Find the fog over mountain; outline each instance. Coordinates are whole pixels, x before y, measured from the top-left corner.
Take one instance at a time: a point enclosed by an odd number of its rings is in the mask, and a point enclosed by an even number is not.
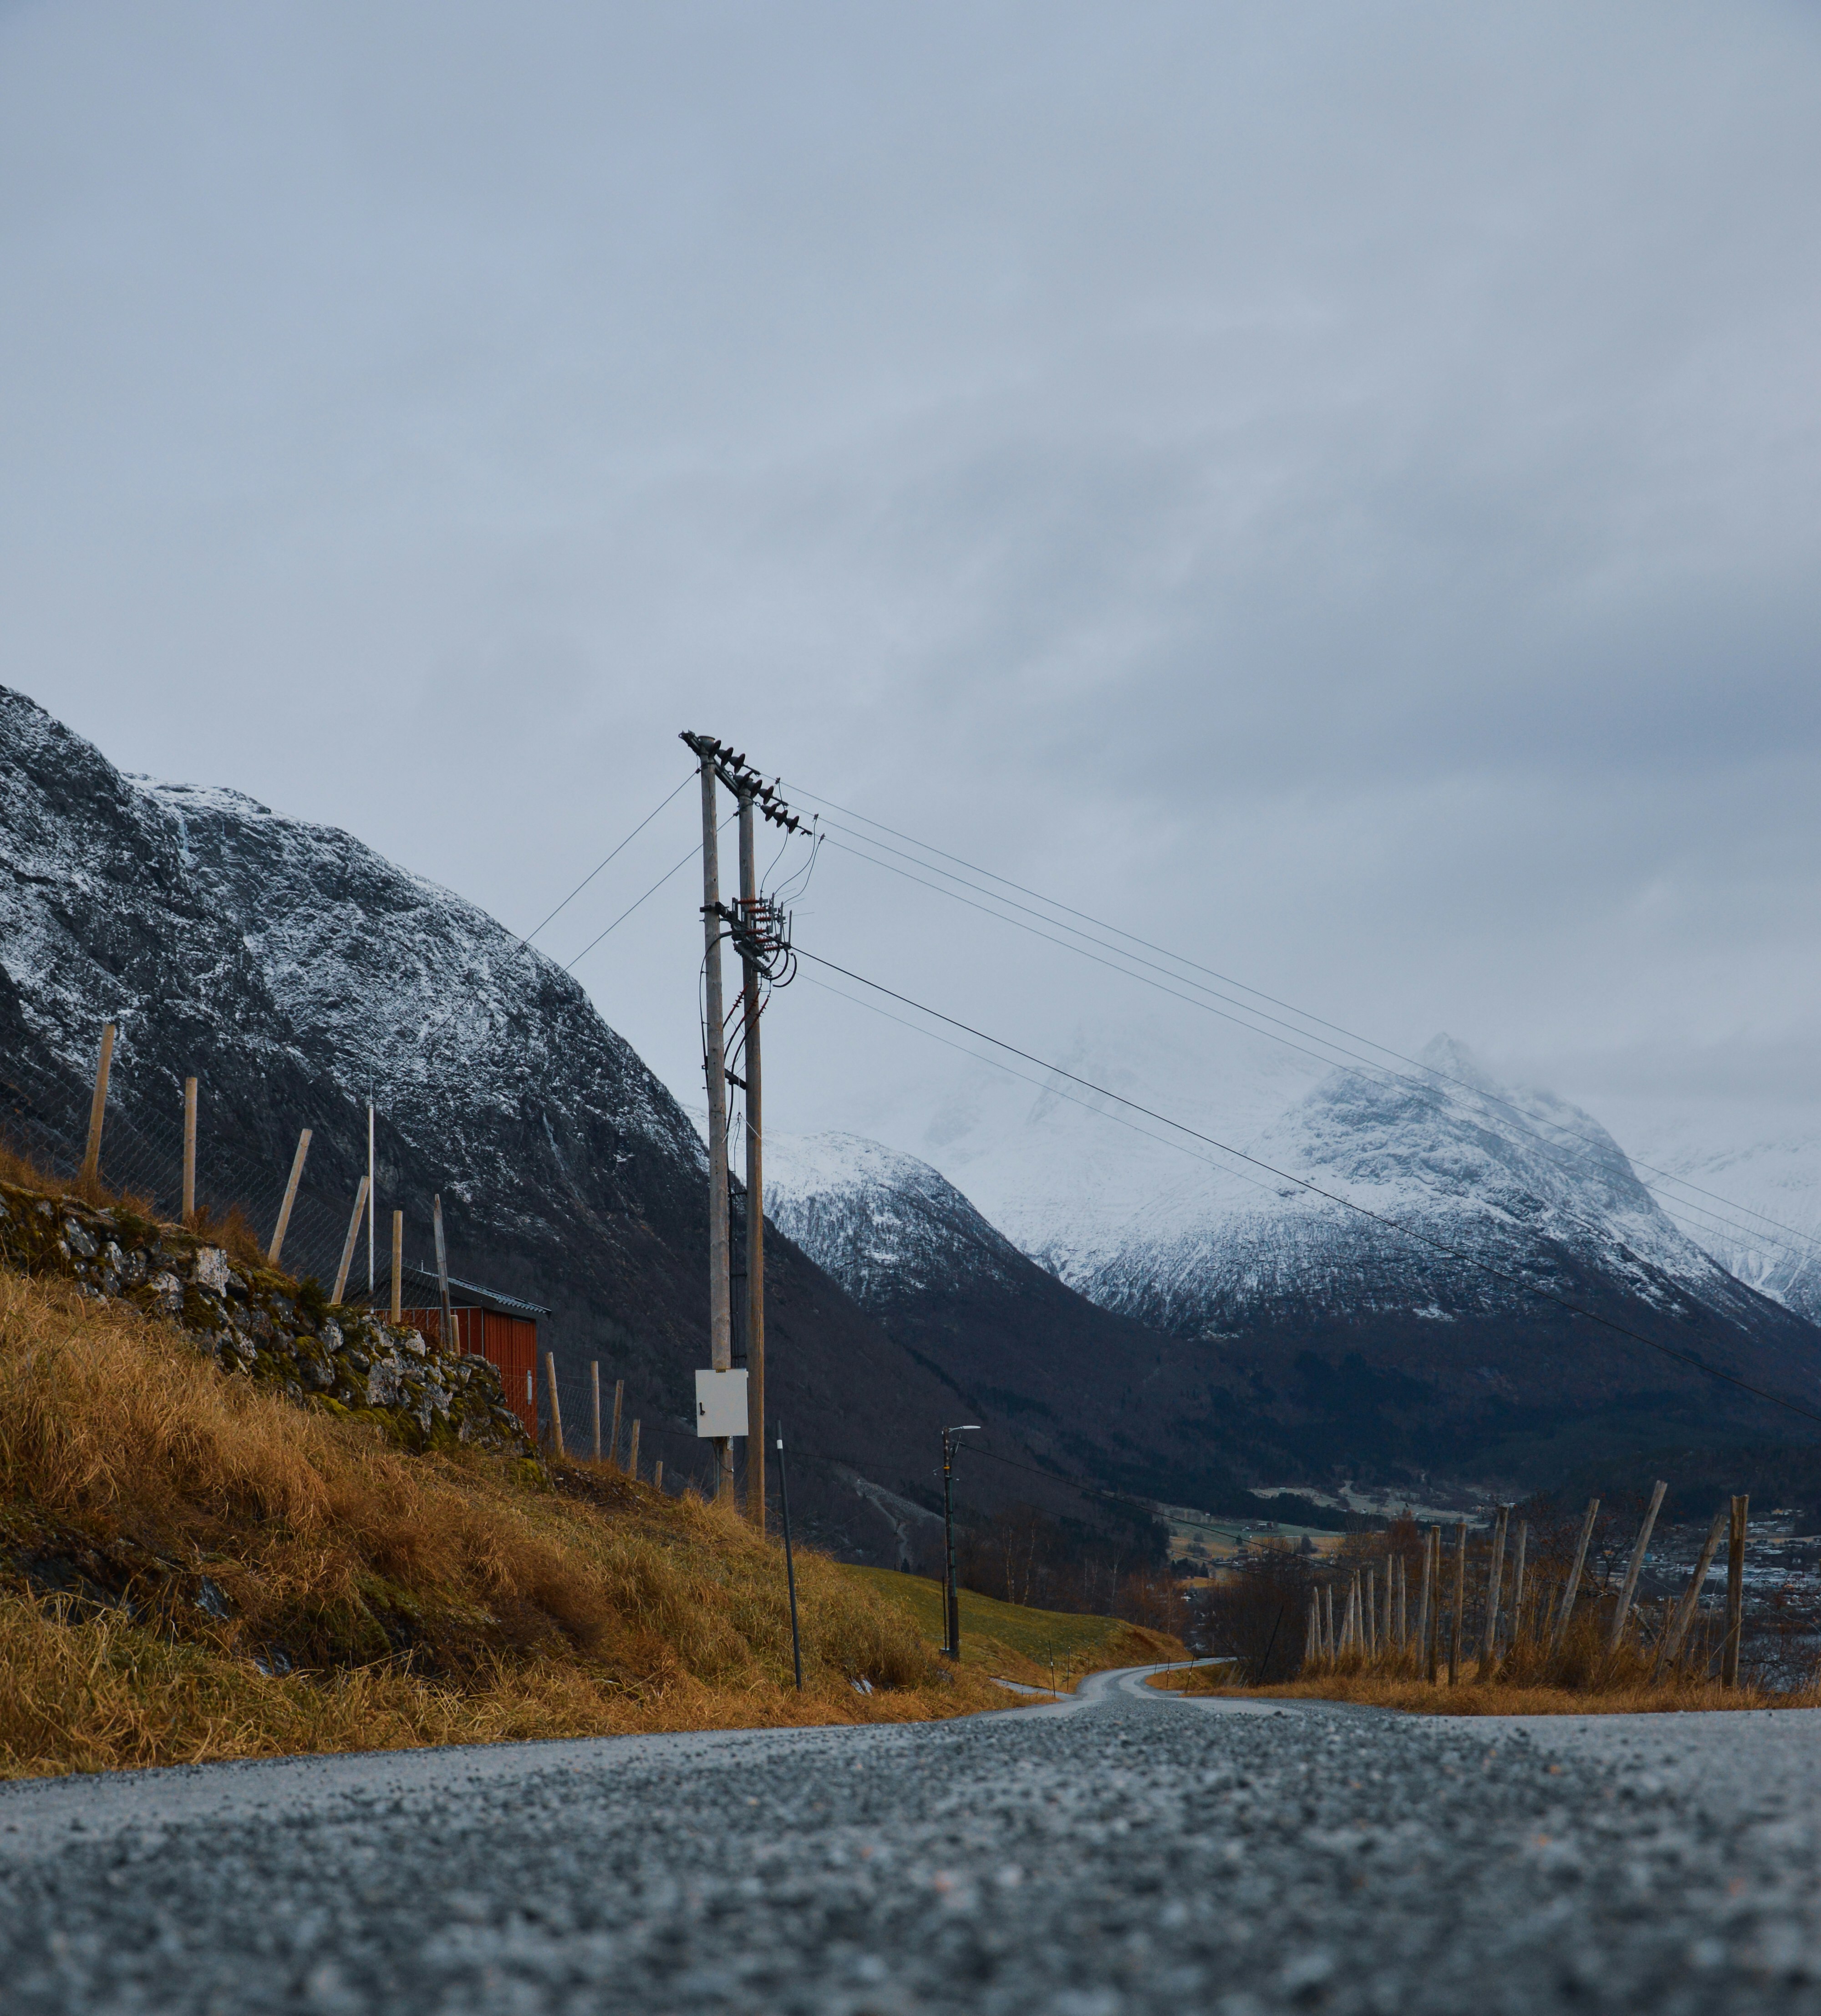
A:
[[[824,1139],[783,1157],[776,1208],[824,1266],[880,1306],[895,1274],[909,1294],[933,1273],[938,1228],[952,1228],[1001,1275],[1007,1265],[995,1220],[1084,1298],[1194,1351],[1158,1362],[1158,1391],[1178,1375],[1243,1395],[1255,1457],[1264,1422],[1295,1461],[1538,1473],[1596,1439],[1805,1434],[1800,1417],[1750,1398],[1686,1361],[1772,1389],[1808,1409],[1821,1405],[1821,1330],[1736,1275],[1687,1237],[1660,1207],[1611,1136],[1588,1114],[1548,1093],[1503,1085],[1463,1044],[1441,1035],[1403,1074],[1265,1072],[1222,1088],[1226,1138],[1249,1161],[1141,1121],[1064,1082],[998,1086],[970,1116],[956,1103],[939,1121],[949,1168],[967,1175],[973,1203],[927,1165],[863,1143]]]

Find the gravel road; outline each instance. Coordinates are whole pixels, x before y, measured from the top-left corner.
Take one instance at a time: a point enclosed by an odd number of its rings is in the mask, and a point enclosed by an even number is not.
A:
[[[1073,2016],[1140,2012],[1614,2011],[1821,2010],[1821,1719],[1810,1713],[1445,1724],[1335,1708],[1174,1701],[1114,1675],[1069,1701],[931,1726],[628,1739],[206,1767],[0,1787],[0,2007],[8,2012],[157,2011],[802,2012],[1040,2011]]]

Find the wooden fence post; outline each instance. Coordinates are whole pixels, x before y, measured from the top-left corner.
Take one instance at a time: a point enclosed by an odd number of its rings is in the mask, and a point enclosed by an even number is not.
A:
[[[1497,1510],[1488,1573],[1488,1593],[1481,1671],[1482,1677],[1489,1675],[1496,1662],[1498,1654],[1498,1635],[1505,1549],[1510,1506],[1499,1506]]]
[[[369,1179],[364,1173],[361,1179],[336,1274],[331,1302],[337,1306],[341,1304],[357,1242],[369,1186]]]
[[[1609,1633],[1607,1651],[1616,1651],[1621,1643],[1656,1518],[1667,1491],[1666,1481],[1656,1481],[1650,1501],[1632,1552]]]
[[[1552,1654],[1560,1650],[1569,1625],[1600,1501],[1596,1498],[1590,1499],[1585,1515],[1570,1575],[1565,1585],[1549,1640],[1549,1649]]]
[[[1375,1656],[1377,1651],[1377,1600],[1375,1571],[1369,1568],[1364,1571],[1364,1596],[1362,1607],[1363,1650],[1367,1657]]]
[[[1337,1655],[1337,1643],[1334,1625],[1332,1582],[1323,1584],[1321,1592],[1323,1614],[1323,1651],[1324,1658],[1331,1663]]]
[[[642,1423],[635,1418],[631,1425],[628,1468],[631,1476],[636,1481],[639,1475],[640,1431]]]
[[[1423,1534],[1422,1557],[1419,1572],[1419,1589],[1416,1640],[1420,1667],[1426,1671],[1426,1677],[1432,1680],[1434,1676],[1430,1624],[1431,1602],[1431,1559],[1434,1535],[1433,1528]]]
[[[1523,1630],[1523,1611],[1528,1539],[1528,1523],[1520,1522],[1517,1529],[1515,1546],[1510,1613],[1510,1641],[1514,1651],[1520,1643]]]
[[[1467,1554],[1468,1529],[1466,1520],[1459,1522],[1456,1561],[1449,1661],[1449,1683],[1451,1687],[1459,1683],[1463,1658]]]
[[[185,1227],[193,1225],[196,1215],[196,1195],[198,1079],[192,1075],[185,1081],[185,1114],[183,1137],[183,1158],[181,1219]]]
[[[1319,1592],[1312,1589],[1307,1616],[1302,1668],[1305,1672],[1312,1669],[1319,1659],[1320,1640],[1319,1623],[1320,1599]]]
[[[660,1458],[654,1464],[653,1485],[654,1491],[661,1493],[663,1487],[664,1461]]]
[[[446,1352],[455,1349],[455,1323],[448,1283],[446,1247],[439,1193],[433,1197],[433,1229],[434,1250],[437,1265],[440,1305],[439,1322],[442,1347]]]
[[[390,1320],[395,1326],[401,1322],[402,1255],[404,1213],[401,1209],[395,1209],[393,1215],[391,1251]]]
[[[1668,1623],[1653,1672],[1653,1679],[1672,1665],[1679,1654],[1682,1642],[1697,1611],[1699,1601],[1721,1539],[1730,1518],[1729,1508],[1722,1507],[1715,1514],[1683,1595]]]
[[[268,1265],[275,1269],[278,1268],[290,1219],[312,1136],[312,1129],[302,1129],[268,1255]]]
[[[116,1042],[116,1024],[110,1021],[103,1024],[81,1177],[85,1183],[92,1184],[99,1182],[99,1164],[112,1057]]]
[[[612,1416],[610,1442],[607,1457],[610,1465],[616,1469],[619,1464],[624,1382],[622,1377],[615,1383]]]
[[[545,1355],[545,1363],[549,1394],[549,1418],[553,1453],[560,1457],[565,1454],[556,1373],[553,1352],[547,1351]]]
[[[1748,1496],[1733,1497],[1730,1503],[1726,1636],[1722,1646],[1722,1687],[1734,1690],[1738,1683],[1743,1618],[1744,1571],[1749,1502]]]
[[[591,1420],[592,1460],[598,1463],[602,1460],[602,1424],[599,1360],[593,1360],[590,1366],[591,1384]]]

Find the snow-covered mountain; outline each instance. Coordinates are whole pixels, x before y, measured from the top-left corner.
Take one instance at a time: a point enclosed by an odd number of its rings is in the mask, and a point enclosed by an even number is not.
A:
[[[1205,1128],[1243,1152],[1225,1156],[1207,1141],[1182,1141],[1060,1081],[1024,1092],[1023,1114],[953,1129],[952,1161],[1000,1191],[981,1211],[926,1164],[852,1141],[819,1142],[787,1168],[779,1208],[829,1266],[881,1305],[894,1271],[919,1283],[955,1264],[955,1228],[992,1273],[1005,1267],[992,1220],[1096,1305],[1191,1350],[1161,1356],[1146,1371],[1157,1406],[1200,1420],[1216,1443],[1236,1417],[1254,1453],[1274,1446],[1289,1463],[1408,1463],[1539,1472],[1592,1436],[1635,1445],[1700,1433],[1765,1438],[1804,1434],[1803,1423],[1699,1371],[1692,1359],[1812,1408],[1821,1403],[1821,1330],[1744,1283],[1676,1227],[1597,1121],[1552,1094],[1503,1085],[1464,1046],[1438,1037],[1409,1075],[1278,1074]]]
[[[1639,1181],[1617,1143],[1589,1116],[1549,1093],[1502,1085],[1463,1044],[1439,1035],[1420,1054],[1423,1078],[1331,1073],[1241,1145],[1246,1157],[1182,1181],[1142,1217],[1080,1241],[1058,1269],[1096,1301],[1179,1334],[1221,1334],[1279,1314],[1350,1316],[1367,1309],[1405,1311],[1433,1321],[1518,1304],[1535,1285],[1560,1288],[1564,1255],[1653,1309],[1704,1306],[1728,1323],[1749,1325],[1760,1312],[1733,1276],[1679,1231]]]
[[[766,1215],[862,1303],[869,1305],[964,1283],[1002,1287],[1024,1280],[1031,1262],[934,1168],[926,1162],[852,1135],[830,1132],[812,1136],[770,1135],[765,1144]]]
[[[891,1335],[981,1408],[1015,1417],[1025,1444],[1064,1474],[1110,1482],[1153,1499],[1258,1514],[1243,1485],[1258,1455],[1256,1442],[1237,1460],[1230,1409],[1224,1420],[1213,1399],[1207,1352],[1096,1305],[1022,1253],[930,1164],[850,1135],[768,1137],[766,1155],[768,1215],[879,1320]],[[992,1467],[994,1458],[969,1453],[970,1471]]]
[[[1816,1322],[1821,1322],[1821,1114],[1806,1102],[1785,1099],[1691,1100],[1667,1112],[1657,1102],[1610,1098],[1603,1101],[1662,1207],[1693,1240],[1744,1282]]]
[[[592,1358],[608,1381],[624,1377],[648,1453],[666,1456],[672,1474],[698,1471],[690,1375],[706,1362],[706,1160],[686,1114],[567,974],[470,902],[390,863],[349,835],[281,815],[236,793],[131,779],[23,696],[0,687],[0,1109],[13,1131],[81,1143],[103,1021],[119,1024],[102,1172],[173,1203],[185,1076],[200,1079],[203,1186],[245,1204],[262,1233],[272,1222],[301,1127],[315,1130],[286,1262],[330,1276],[366,1154],[366,1100],[376,1103],[382,1283],[389,1212],[405,1212],[408,1257],[427,1256],[431,1195],[441,1194],[455,1271],[550,1309],[541,1337],[570,1377],[570,1433]],[[930,1453],[958,1403],[952,1387],[908,1353],[785,1239],[768,1265],[768,1381],[774,1409],[792,1420],[803,1472],[792,1487],[826,1543],[895,1556],[879,1505],[930,1494]]]

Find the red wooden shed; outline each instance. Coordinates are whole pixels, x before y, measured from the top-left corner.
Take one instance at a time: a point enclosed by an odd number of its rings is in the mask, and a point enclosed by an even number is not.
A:
[[[534,1441],[538,1436],[539,1387],[543,1377],[538,1348],[538,1319],[549,1314],[548,1309],[451,1276],[448,1284],[455,1335],[452,1341],[455,1350],[484,1357],[498,1369],[506,1404],[518,1414]],[[441,1296],[437,1276],[426,1270],[406,1266],[401,1275],[401,1319],[433,1345],[442,1345]]]

